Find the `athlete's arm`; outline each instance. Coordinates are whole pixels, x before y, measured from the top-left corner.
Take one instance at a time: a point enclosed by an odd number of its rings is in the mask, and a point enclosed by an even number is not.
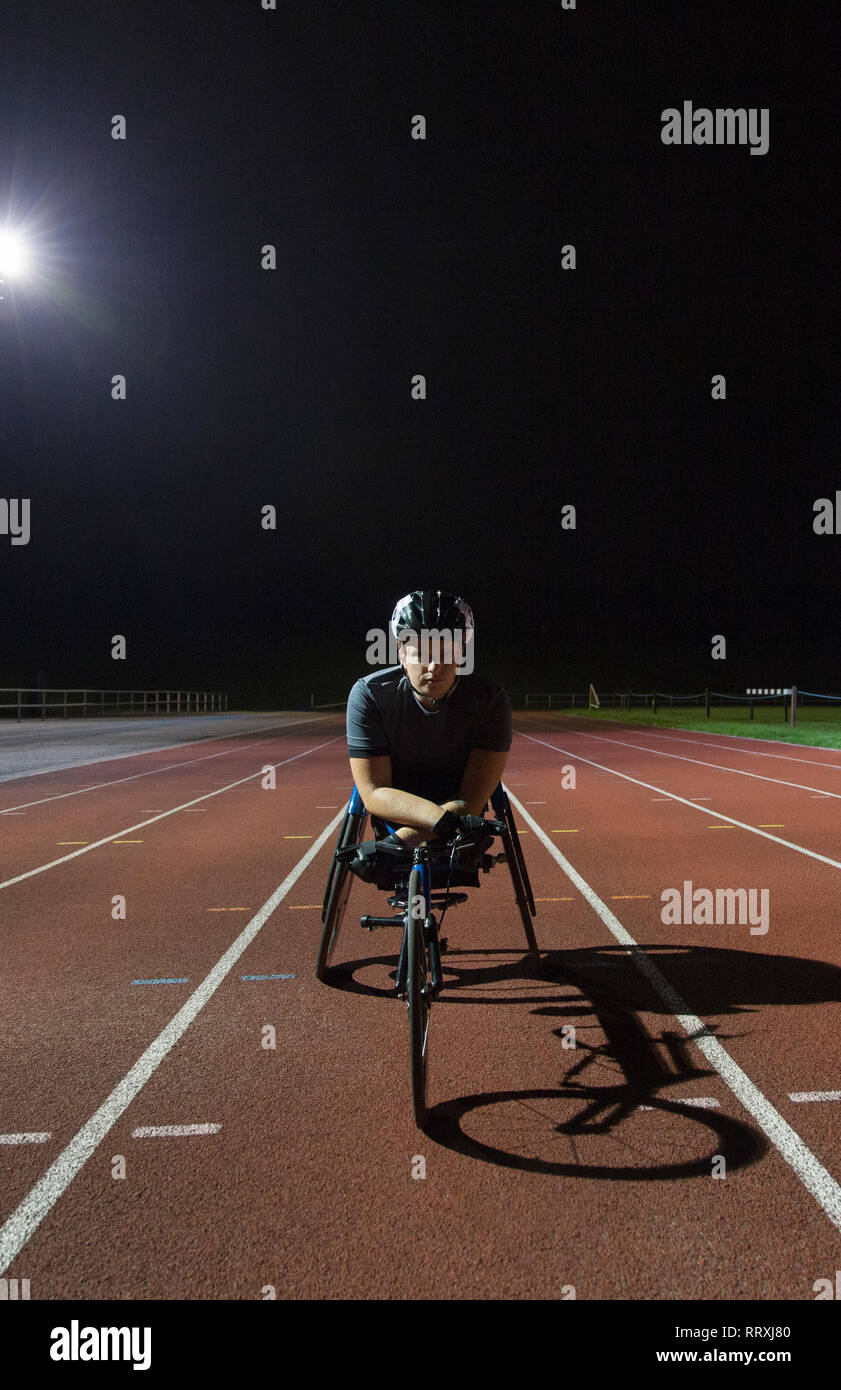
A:
[[[470,752],[458,796],[467,803],[468,813],[472,815],[481,815],[492,793],[501,779],[508,757],[508,751],[499,752],[475,748]]]
[[[355,784],[368,812],[401,827],[409,827],[431,835],[445,808],[428,800],[391,786],[392,769],[390,756],[386,755],[370,757],[350,757],[350,764]]]

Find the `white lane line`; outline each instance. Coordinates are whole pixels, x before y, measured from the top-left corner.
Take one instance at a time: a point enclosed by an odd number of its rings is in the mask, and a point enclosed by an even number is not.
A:
[[[185,1003],[25,1197],[0,1229],[0,1276],[5,1272],[112,1128],[228,975],[248,946],[339,825],[341,812],[329,823],[287,876],[250,921]]]
[[[659,995],[694,1044],[700,1050],[793,1170],[836,1228],[841,1230],[841,1188],[803,1141],[696,1015],[613,913],[565,857],[517,798],[509,791],[509,797],[566,875],[574,884]]]
[[[841,756],[841,749],[823,747],[819,745],[803,744],[790,740],[764,738],[760,740],[752,739],[746,735],[730,735],[707,732],[703,730],[692,730],[699,738],[677,737],[676,733],[680,730],[680,726],[665,726],[676,732],[667,733],[649,726],[636,726],[620,723],[604,721],[600,726],[625,731],[632,731],[643,736],[696,745],[734,753],[806,763],[841,771],[841,762],[833,763],[813,758],[799,758],[790,754],[786,755],[768,753],[753,746],[759,742],[766,745],[800,748],[813,753],[820,752]],[[713,737],[729,739],[728,744],[712,744],[707,741]],[[584,716],[567,713],[566,718],[590,721]],[[569,733],[585,732],[574,728],[567,729]],[[740,741],[751,746],[739,746],[735,740]]]
[[[697,809],[707,815],[714,814],[721,820],[787,848],[835,868],[841,869],[841,862],[785,839],[772,835],[767,831],[705,806],[699,806],[694,802],[673,793],[667,793],[669,798],[693,809]],[[519,736],[534,742],[594,767],[605,767],[584,757],[579,753],[573,754],[569,750],[517,731]],[[650,791],[666,791],[611,768],[604,771],[623,780],[627,780]]]
[[[23,1132],[0,1135],[0,1145],[18,1145],[36,1143],[46,1143],[51,1137],[51,1132]]]
[[[734,744],[709,744],[706,739],[715,735],[706,735],[704,739],[679,738],[672,735],[640,729],[636,732],[650,737],[725,751],[729,753],[804,763],[835,770],[841,771],[841,762],[829,762],[815,758],[802,758],[794,756],[769,753],[754,747],[739,747]],[[803,748],[813,752],[822,751],[838,755],[841,751],[837,749],[822,749],[818,746],[793,743],[789,741],[762,739],[763,744],[769,743],[782,746]],[[717,735],[721,737],[744,738],[738,735],[729,736]]]
[[[148,820],[118,831],[73,852],[0,883],[1,890],[62,864],[146,826],[154,823],[187,808],[195,803],[189,802],[155,816]],[[198,801],[208,799],[263,775],[265,770],[262,768],[256,772],[216,790],[194,799]],[[308,755],[345,736],[342,734],[273,765],[276,768]]]
[[[702,1108],[720,1108],[720,1103],[717,1099],[709,1097],[689,1098],[691,1097],[675,1097],[673,1098],[677,1103]],[[658,1107],[642,1105],[637,1108],[643,1110],[654,1110]]]
[[[583,737],[607,742],[613,746],[623,746],[639,751],[645,751],[652,755],[668,759],[684,761],[716,770],[722,770],[729,774],[747,777],[814,793],[821,789],[795,783],[779,778],[772,777],[705,761],[683,755],[679,755],[614,738],[581,732]],[[841,800],[841,793],[823,792],[823,795]],[[712,798],[699,798],[695,800],[708,800]],[[522,737],[532,737],[527,734]]]
[[[826,1091],[824,1092],[814,1092],[790,1093],[789,1097],[792,1101],[801,1102],[836,1101],[841,1100],[841,1091]]]
[[[262,745],[273,740],[261,738],[215,754],[202,756],[151,769],[137,774],[79,787],[69,791],[44,797],[0,812],[0,814],[10,814],[53,801],[128,782],[167,771],[187,767],[197,762],[210,760]],[[172,747],[187,747],[191,744],[166,746],[166,748],[145,750],[141,753],[130,753],[93,761],[89,764],[78,764],[69,766],[88,766],[100,761],[119,760],[120,757],[129,758],[142,756],[159,751],[168,751]],[[28,773],[13,774],[8,778],[0,778],[0,782],[20,777],[41,775],[48,772],[66,770],[60,768]],[[213,736],[217,741],[222,738],[243,737],[242,735],[223,735]],[[295,726],[289,725],[270,726],[283,729]],[[191,741],[192,742],[212,741],[206,739]]]
[[[158,1137],[182,1137],[215,1134],[221,1130],[221,1124],[215,1123],[162,1126],[151,1126],[139,1127],[133,1130],[131,1137],[135,1139]]]

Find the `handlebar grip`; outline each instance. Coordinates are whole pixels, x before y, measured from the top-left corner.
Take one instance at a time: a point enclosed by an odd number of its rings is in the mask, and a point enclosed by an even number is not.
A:
[[[486,819],[481,816],[462,816],[460,820],[462,832],[468,834],[489,833],[493,835],[502,835],[507,827],[502,822]]]
[[[411,847],[401,842],[396,842],[390,838],[384,838],[376,841],[377,850],[390,854],[397,855],[410,855],[412,851]]]

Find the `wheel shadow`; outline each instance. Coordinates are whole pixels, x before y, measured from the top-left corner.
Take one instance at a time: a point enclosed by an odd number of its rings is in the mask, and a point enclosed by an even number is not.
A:
[[[728,1172],[756,1162],[770,1147],[762,1134],[749,1123],[685,1101],[665,1098],[672,1088],[719,1074],[698,1062],[690,1038],[666,1025],[654,1035],[642,1024],[641,1015],[675,1016],[632,960],[638,950],[652,959],[697,1016],[736,1017],[757,1012],[769,1004],[811,1004],[841,1001],[841,969],[828,963],[721,948],[664,944],[642,948],[611,945],[544,954],[539,970],[507,951],[448,951],[443,958],[446,985],[436,1004],[521,1004],[535,1017],[575,1020],[575,1047],[569,1045],[568,1024],[551,1029],[558,1042],[559,1081],[554,1088],[465,1094],[432,1106],[425,1131],[436,1143],[497,1166],[568,1177],[628,1180],[666,1180],[710,1175],[713,1158],[723,1158]],[[396,957],[384,956],[348,962],[332,971],[337,988],[392,998],[390,986],[373,985],[359,977],[375,968],[381,978],[395,967]],[[639,1124],[644,1111],[651,1111],[668,1131],[676,1156],[659,1157]],[[704,1025],[703,1034],[723,1041],[743,1035],[745,1030],[721,1033],[719,1024]],[[592,1030],[601,1040],[595,1044],[580,1036]],[[568,1161],[559,1155],[562,1144],[571,1151]]]

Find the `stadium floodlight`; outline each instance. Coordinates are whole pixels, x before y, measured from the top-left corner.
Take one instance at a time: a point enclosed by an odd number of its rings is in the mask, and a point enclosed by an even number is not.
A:
[[[0,277],[17,278],[26,273],[29,261],[28,250],[26,240],[20,232],[13,228],[8,227],[0,229]]]

